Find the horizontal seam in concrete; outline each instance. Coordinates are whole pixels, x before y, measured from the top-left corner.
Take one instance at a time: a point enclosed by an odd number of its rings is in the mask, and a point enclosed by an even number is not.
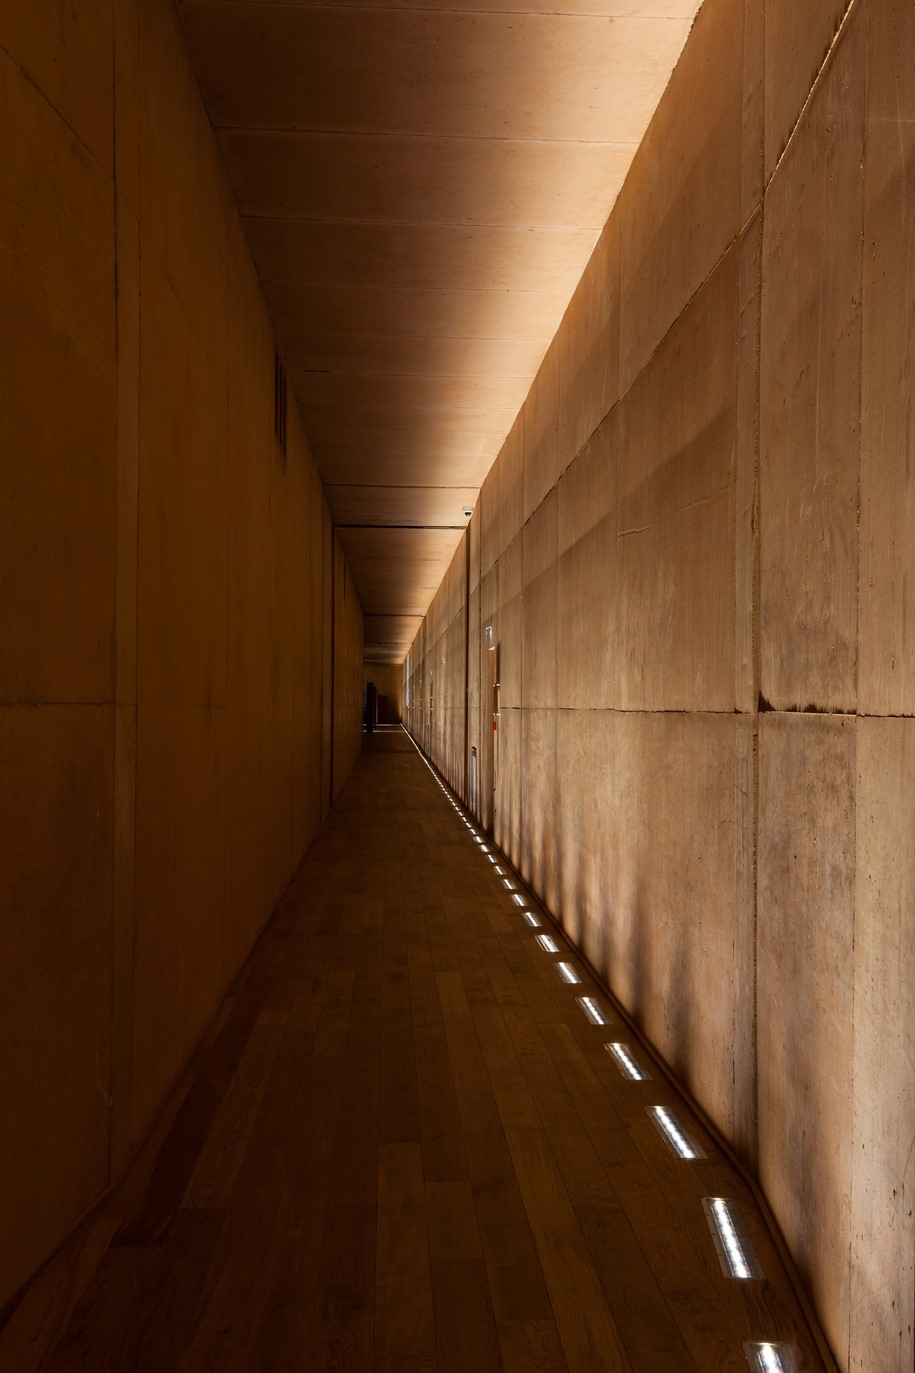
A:
[[[355,490],[363,489],[374,490],[447,491],[464,491],[481,489],[471,484],[441,485],[410,483],[376,483],[361,481],[352,483],[338,482],[328,483],[325,489],[329,492],[340,489]]]
[[[382,293],[394,290],[398,291],[409,290],[456,295],[483,296],[494,294],[532,296],[536,297],[561,295],[561,291],[536,288],[494,287],[472,287],[430,286],[412,287],[380,285],[369,283],[360,283],[355,288],[363,291]],[[411,335],[388,335],[383,337],[392,338],[415,337]],[[477,338],[484,340],[494,336],[480,334]],[[352,337],[349,335],[338,335],[337,337]],[[533,341],[539,342],[539,334]]]
[[[351,221],[336,219],[327,219],[296,215],[245,213],[240,218],[280,224],[293,222],[320,223],[353,222],[370,227],[430,227],[416,220],[398,221],[365,218]],[[442,221],[437,223],[433,222],[433,226],[466,232],[492,228],[525,231],[532,227],[527,224],[483,224],[473,221]],[[599,237],[605,225],[596,230],[592,226],[559,225],[544,224],[536,226],[541,232],[571,235],[591,235],[595,233]]]
[[[355,339],[384,344],[403,342],[406,338],[411,340],[416,336],[399,334],[346,334],[339,335],[319,335],[322,337],[349,344]],[[277,287],[326,285],[324,279],[297,277],[293,278],[266,278],[265,283]],[[442,288],[403,283],[384,288],[394,290],[433,290]],[[515,294],[515,288],[510,285],[470,288],[484,292],[508,292]],[[345,289],[372,289],[369,283],[356,281],[334,283]],[[492,335],[462,335],[463,340],[490,343],[494,341]],[[399,373],[363,372],[352,375],[403,375]],[[448,376],[464,379],[467,374],[442,373],[433,375]],[[486,375],[511,376],[516,374],[494,373],[487,369]],[[294,332],[293,337],[308,338],[316,336]],[[424,342],[437,336],[424,334],[419,336]],[[300,372],[324,370],[323,369],[292,368]],[[544,289],[540,294],[556,294],[560,293]],[[540,339],[528,340],[539,344]]]
[[[785,146],[778,158],[770,176],[764,183],[764,195],[767,193],[799,130],[806,112],[819,88],[834,51],[843,35],[853,11],[858,4],[858,0],[849,0],[848,4],[801,108],[788,136]]]
[[[688,24],[691,28],[696,18],[677,14],[609,14],[601,12],[575,12],[534,9],[497,9],[450,6],[437,8],[430,12],[436,15],[451,14],[473,17],[496,15],[512,18],[537,17],[604,20],[612,23],[635,19],[639,21],[647,19]],[[414,13],[430,15],[428,5],[387,5],[353,4],[345,6],[347,11],[363,12]],[[178,11],[191,7],[198,8],[207,3],[223,8],[233,4],[243,8],[250,7],[251,0],[176,0]],[[259,8],[302,10],[301,0],[265,0]],[[338,6],[332,4],[312,4],[309,9],[338,11]]]
[[[96,165],[104,174],[107,180],[113,181],[113,171],[102,164],[93,150],[85,141],[63,113],[43,89],[36,78],[32,76],[28,69],[22,66],[5,45],[0,44],[0,51],[5,56],[40,97],[44,101]],[[112,123],[115,116],[112,109]]]
[[[418,229],[427,228],[443,228],[468,230],[487,229],[535,230],[539,232],[582,233],[595,234],[598,238],[607,221],[594,225],[565,223],[467,220],[463,221],[444,220],[394,219],[376,219],[357,217],[260,213],[239,209],[241,220],[264,221],[283,223],[310,223],[340,225],[356,224],[379,227]]]
[[[416,530],[447,531],[455,530],[463,532],[466,528],[466,524],[432,524],[427,522],[417,523],[388,523],[380,521],[369,523],[336,523],[335,528],[342,531],[351,530],[384,530],[397,531]]]
[[[538,136],[473,134],[449,133],[409,129],[355,129],[351,128],[215,123],[211,126],[219,133],[257,134],[317,138],[345,138],[351,140],[397,139],[403,142],[439,142],[481,144],[490,143],[528,144],[563,147],[572,146],[619,148],[637,150],[639,143],[634,140],[617,140],[554,138]]]
[[[69,708],[104,709],[119,706],[136,706],[137,702],[128,700],[120,701],[113,697],[105,700],[49,700],[43,699],[17,700],[8,700],[0,701],[0,712],[5,708],[23,709],[28,708],[40,709],[53,708]]]
[[[526,374],[496,372],[489,368],[464,373],[417,371],[398,371],[394,372],[376,371],[351,372],[333,368],[300,367],[290,364],[288,370],[294,376],[307,377],[318,376],[344,379],[357,382],[372,379],[401,379],[414,381],[419,377],[436,383],[448,381],[470,382],[477,378],[495,378],[499,380],[524,382],[528,379]],[[388,342],[405,336],[391,336]],[[342,336],[346,341],[354,336]]]
[[[833,710],[817,708],[769,708],[761,710],[742,710],[738,708],[713,709],[694,707],[671,708],[600,706],[534,705],[528,704],[510,705],[503,702],[500,708],[503,712],[537,711],[543,713],[551,711],[574,714],[639,715],[713,716],[751,718],[764,715],[805,716],[840,719],[883,720],[915,720],[915,713],[880,714],[849,710]]]

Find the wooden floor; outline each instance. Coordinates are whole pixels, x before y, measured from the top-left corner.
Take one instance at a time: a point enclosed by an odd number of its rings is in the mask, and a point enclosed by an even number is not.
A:
[[[200,1053],[128,1178],[37,1276],[0,1332],[2,1370],[372,1370],[376,1373],[430,1373],[551,1370],[686,1373],[747,1369],[744,1340],[787,1340],[801,1370],[824,1366],[749,1190],[656,1069],[650,1082],[627,1081],[603,1047],[609,1039],[631,1039],[608,1000],[542,917],[585,983],[566,986],[488,860],[405,734],[376,734],[220,1012]],[[724,1277],[700,1200],[716,1194],[738,1199],[767,1280],[739,1281]],[[672,1106],[709,1154],[704,1161],[680,1161],[669,1150],[643,1109],[653,1102]],[[592,994],[614,1020],[608,1028],[590,1024],[576,998]]]

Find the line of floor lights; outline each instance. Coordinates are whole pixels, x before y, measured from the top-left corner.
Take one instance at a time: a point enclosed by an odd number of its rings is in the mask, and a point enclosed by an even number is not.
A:
[[[737,1203],[730,1198],[706,1197],[702,1203],[722,1269],[726,1277],[744,1280],[761,1280],[764,1276]],[[707,1155],[670,1108],[653,1104],[644,1109],[670,1150],[679,1159],[689,1161],[706,1159]],[[789,1346],[778,1342],[745,1342],[743,1347],[750,1369],[757,1373],[797,1373],[797,1366]],[[435,780],[502,880],[514,904],[519,907],[526,922],[531,928],[541,928],[541,921],[499,866],[480,836],[428,762],[420,753]],[[640,1063],[627,1043],[609,1042],[603,1046],[613,1059],[623,1077],[632,1082],[652,1081],[650,1075]],[[590,996],[578,996],[577,1002],[591,1025],[604,1026],[612,1023],[597,1000]],[[565,960],[554,964],[563,980],[570,985],[581,984],[581,979],[573,965]],[[551,935],[543,933],[536,936],[536,941],[543,951],[552,955],[562,950]]]

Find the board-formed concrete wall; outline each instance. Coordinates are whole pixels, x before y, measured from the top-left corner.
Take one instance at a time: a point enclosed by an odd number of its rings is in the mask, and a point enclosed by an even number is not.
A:
[[[330,803],[331,779],[338,790],[360,747],[362,612],[335,538],[322,487],[291,401],[285,455],[273,433],[274,343],[262,295],[170,0],[94,0],[77,6],[11,1],[0,14],[0,318],[0,950],[3,1123],[0,1133],[0,1306],[124,1166],[275,904]]]
[[[915,432],[911,423],[915,332],[915,17],[910,0],[706,0],[627,182],[405,665],[408,726],[454,787],[469,800],[470,748],[479,751],[478,815],[760,1179],[843,1368],[866,1373],[912,1373],[915,1273],[915,599]],[[501,714],[493,734],[486,628],[491,626]],[[495,793],[484,792],[494,746]]]

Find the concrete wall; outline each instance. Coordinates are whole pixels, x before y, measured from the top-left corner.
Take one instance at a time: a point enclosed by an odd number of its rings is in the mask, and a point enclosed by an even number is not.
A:
[[[909,1373],[913,1363],[915,1060],[915,604],[907,592],[915,569],[915,433],[911,420],[915,327],[915,20],[909,0],[817,1],[707,0],[632,171],[513,431],[487,480],[469,530],[406,662],[409,727],[452,783],[467,796],[462,720],[484,770],[495,748],[495,797],[479,796],[478,814],[761,1180],[843,1369]],[[491,624],[501,714],[493,734],[485,630]],[[466,615],[471,650],[466,695],[461,630]]]
[[[333,569],[331,517],[293,404],[285,456],[273,434],[273,339],[260,289],[169,0],[96,0],[77,6],[11,1],[0,17],[0,317],[0,897],[0,1039],[2,1051],[0,1306],[124,1166],[275,904],[330,802],[331,770],[338,790],[360,746],[361,612],[340,551]]]

